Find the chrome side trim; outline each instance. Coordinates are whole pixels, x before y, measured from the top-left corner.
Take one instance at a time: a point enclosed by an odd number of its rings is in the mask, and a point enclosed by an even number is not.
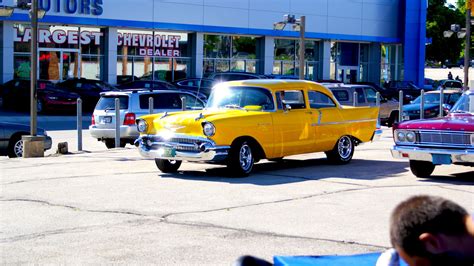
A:
[[[367,119],[365,120],[351,120],[339,122],[332,122],[320,123],[320,125],[334,125],[341,124],[356,123],[371,122],[375,122],[378,120],[376,119]]]

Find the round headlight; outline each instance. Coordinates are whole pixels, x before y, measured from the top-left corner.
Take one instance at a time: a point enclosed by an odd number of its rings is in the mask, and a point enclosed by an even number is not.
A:
[[[146,132],[148,126],[145,120],[141,119],[137,121],[137,128],[138,132]]]
[[[416,140],[416,136],[414,132],[407,132],[406,135],[406,141],[411,142],[415,142]]]
[[[397,140],[401,142],[404,142],[406,140],[406,136],[404,132],[402,131],[398,132],[397,133]]]
[[[215,127],[212,123],[208,122],[207,122],[203,124],[203,132],[205,136],[210,137],[214,135],[215,133]]]

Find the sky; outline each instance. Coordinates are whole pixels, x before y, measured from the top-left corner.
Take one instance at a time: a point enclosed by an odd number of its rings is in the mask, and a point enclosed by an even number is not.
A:
[[[447,0],[447,4],[451,4],[455,6],[456,6],[456,0]]]

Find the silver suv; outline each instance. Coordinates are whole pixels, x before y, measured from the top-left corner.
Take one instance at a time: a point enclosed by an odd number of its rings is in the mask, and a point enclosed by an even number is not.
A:
[[[89,128],[91,135],[99,141],[103,141],[108,148],[115,148],[115,98],[119,98],[120,116],[120,147],[124,147],[128,143],[133,144],[134,140],[139,136],[135,123],[135,121],[138,117],[149,114],[149,98],[153,97],[153,113],[168,112],[175,112],[183,109],[181,97],[185,99],[185,110],[194,110],[203,109],[205,103],[200,99],[188,92],[167,90],[132,90],[128,91],[116,91],[103,93],[96,106],[92,115],[92,122]]]

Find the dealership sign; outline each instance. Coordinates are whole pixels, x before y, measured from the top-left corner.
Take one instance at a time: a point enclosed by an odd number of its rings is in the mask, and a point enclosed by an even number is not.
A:
[[[46,29],[38,29],[38,43],[44,43],[65,44],[78,45],[76,44],[87,45],[93,43],[96,45],[100,45],[100,38],[104,34],[101,32],[84,31],[80,32],[72,30],[67,31],[60,29],[58,29],[52,32]],[[15,42],[29,42],[31,39],[31,28],[25,28],[23,35],[19,35],[18,28],[15,28],[15,32],[14,39]]]
[[[120,46],[139,47],[139,55],[144,56],[157,56],[176,57],[180,57],[179,45],[179,41],[182,37],[178,35],[143,34],[135,33],[118,33],[118,45]]]
[[[119,33],[117,42],[118,46],[138,47],[138,54],[142,56],[153,56],[176,57],[180,57],[179,42],[182,36],[176,35],[171,35],[128,33]],[[103,35],[103,32],[89,31],[81,31],[57,29],[53,31],[46,29],[38,29],[38,39],[39,43],[53,44],[90,45],[88,44],[100,45],[100,39]],[[31,28],[25,28],[23,34],[20,34],[19,29],[15,27],[14,41],[28,43],[31,39]]]
[[[99,16],[103,14],[103,0],[39,0],[39,7],[47,12],[52,12],[59,13],[64,12],[67,14],[71,14],[92,15]]]

